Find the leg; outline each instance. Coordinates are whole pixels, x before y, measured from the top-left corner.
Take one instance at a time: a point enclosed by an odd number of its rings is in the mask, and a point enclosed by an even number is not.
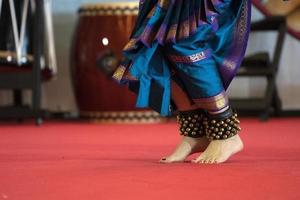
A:
[[[229,106],[228,97],[223,86],[222,81],[214,61],[209,59],[197,63],[181,64],[176,64],[177,70],[177,75],[183,83],[185,90],[188,94],[188,95],[197,106],[195,106],[204,110],[205,110],[207,121],[202,123],[206,128],[205,132],[207,137],[211,141],[206,150],[193,162],[208,163],[220,163],[225,161],[232,155],[242,150],[243,148],[243,144],[240,138],[236,134],[239,130],[239,122],[233,114]],[[231,124],[225,123],[224,120]],[[220,123],[215,123],[220,121]]]
[[[206,135],[211,141],[209,145],[205,151],[196,159],[192,162],[199,163],[211,163],[209,164],[218,163],[222,163],[229,159],[233,154],[237,153],[243,149],[243,142],[237,134],[240,130],[239,124],[239,120],[237,119],[237,115],[233,113],[230,108],[218,114],[208,114],[208,118],[204,123],[206,127]]]
[[[172,99],[175,103],[179,111],[184,111],[198,109],[197,105],[193,103],[187,95],[179,85],[174,81],[171,82],[172,95]]]
[[[196,137],[182,136],[181,142],[179,143],[172,154],[168,156],[161,159],[160,162],[163,163],[183,162],[188,156],[194,153],[199,152],[205,150],[209,143],[208,139],[205,137]],[[184,111],[197,110],[198,108],[190,99],[180,86],[174,81],[172,81],[172,98],[175,103],[177,107],[179,112]]]

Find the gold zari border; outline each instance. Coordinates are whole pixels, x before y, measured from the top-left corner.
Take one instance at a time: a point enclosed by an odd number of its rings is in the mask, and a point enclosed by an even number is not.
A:
[[[112,77],[116,80],[120,82],[126,70],[126,67],[124,65],[120,65],[116,70],[114,73]]]
[[[217,111],[222,109],[228,106],[228,98],[227,94],[224,91],[219,94],[215,96],[207,98],[205,98],[193,99],[193,100],[199,107],[208,111]]]
[[[204,59],[208,57],[207,56],[204,51],[200,51],[202,52],[198,52],[198,53],[186,56],[168,55],[169,59],[173,62],[186,63],[194,63]]]

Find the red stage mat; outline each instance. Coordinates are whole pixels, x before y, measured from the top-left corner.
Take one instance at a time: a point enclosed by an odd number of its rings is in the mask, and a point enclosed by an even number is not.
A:
[[[160,157],[171,151],[180,137],[176,134],[177,125],[173,123],[150,125],[126,125],[49,122],[40,127],[29,124],[22,125],[10,124],[0,124],[0,199],[21,200],[119,200],[131,199],[146,200],[163,199],[180,200],[189,198],[202,200],[211,199],[225,200],[229,199],[256,200],[265,199],[279,200],[300,199],[300,141],[299,137],[300,119],[292,119],[273,119],[266,123],[262,123],[254,119],[242,119],[243,131],[241,135],[245,143],[245,150],[234,157],[226,164],[216,165],[200,165],[188,163],[166,165],[157,163]]]

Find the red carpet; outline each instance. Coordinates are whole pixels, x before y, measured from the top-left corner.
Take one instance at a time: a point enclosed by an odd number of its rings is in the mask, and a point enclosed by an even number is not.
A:
[[[243,131],[241,135],[245,143],[245,150],[234,157],[226,164],[214,166],[200,165],[188,163],[165,165],[158,163],[159,158],[172,150],[179,138],[177,134],[177,125],[173,123],[154,125],[117,125],[109,124],[105,125],[97,124],[62,122],[47,122],[40,128],[28,123],[24,125],[6,124],[0,125],[0,199],[19,200],[115,200],[135,199],[144,200],[164,199],[179,200],[191,198],[201,200],[212,199],[224,200],[231,199],[245,200],[276,199],[284,200],[289,199],[300,200],[300,119],[293,119],[273,119],[266,123],[262,123],[255,119],[244,119],[242,123]]]

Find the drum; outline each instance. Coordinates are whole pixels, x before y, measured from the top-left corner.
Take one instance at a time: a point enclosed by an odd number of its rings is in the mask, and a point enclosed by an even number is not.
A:
[[[258,0],[252,0],[253,4],[263,13],[268,16],[277,15],[282,15],[287,17],[287,21],[288,29],[289,33],[293,35],[295,37],[300,40],[300,0],[281,1],[275,0],[264,0],[266,1]]]
[[[72,77],[77,104],[82,117],[100,118],[120,115],[124,117],[128,116],[128,111],[136,111],[135,104],[136,96],[124,86],[121,86],[111,78],[112,74],[118,65],[122,57],[122,50],[128,41],[135,23],[136,17],[138,13],[138,3],[129,2],[125,3],[111,3],[89,4],[83,5],[79,11],[79,18],[73,39],[73,43],[71,55],[71,65]]]

